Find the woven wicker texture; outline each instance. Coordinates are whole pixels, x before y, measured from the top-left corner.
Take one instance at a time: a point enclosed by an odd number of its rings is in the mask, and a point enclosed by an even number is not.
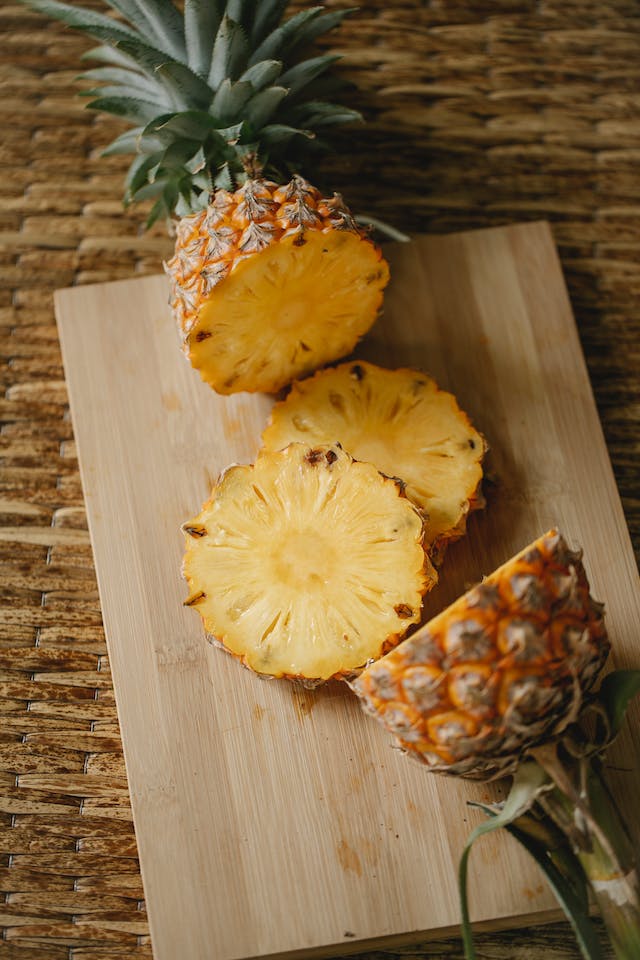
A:
[[[0,653],[0,754],[1,890],[6,892],[0,953],[9,960],[110,960],[151,956],[116,713],[52,305],[54,288],[155,272],[170,246],[161,227],[143,236],[141,211],[123,211],[120,203],[123,159],[100,160],[98,151],[121,127],[85,111],[75,81],[86,39],[6,2],[0,9],[4,53],[0,65],[0,307],[2,351],[0,535],[2,599]],[[326,162],[323,179],[343,192],[352,206],[408,230],[443,232],[537,218],[552,220],[615,470],[635,544],[640,547],[640,499],[634,486],[640,401],[638,354],[640,275],[640,14],[636,0],[431,0],[365,0],[336,41],[347,56],[345,71],[360,87],[353,97],[371,123],[344,136],[342,154]],[[579,956],[566,925],[535,931],[478,937],[481,957],[558,960]],[[383,955],[461,959],[461,943],[452,940]]]

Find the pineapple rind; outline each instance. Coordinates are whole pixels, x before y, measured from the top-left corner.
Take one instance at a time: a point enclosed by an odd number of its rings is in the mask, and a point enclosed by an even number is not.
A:
[[[526,751],[543,740],[560,734],[576,717],[582,703],[602,669],[609,653],[602,606],[593,600],[579,553],[572,552],[557,530],[550,531],[514,557],[388,654],[364,670],[351,684],[366,710],[388,727],[409,754],[425,763],[431,770],[486,780],[512,772]]]
[[[381,475],[372,465],[357,463],[338,446],[311,447],[294,443],[281,453],[262,452],[253,466],[234,466],[225,472],[199,515],[186,524],[186,548],[183,571],[191,592],[187,603],[198,608],[207,632],[254,671],[271,676],[321,680],[347,675],[384,653],[403,636],[410,625],[419,621],[422,595],[437,579],[422,547],[422,518],[394,481]]]
[[[484,505],[481,492],[482,460],[487,448],[484,438],[474,428],[452,394],[440,389],[430,377],[411,369],[388,370],[359,360],[319,371],[312,378],[294,383],[286,399],[275,405],[262,438],[266,449],[276,450],[293,441],[312,443],[339,441],[355,458],[373,463],[385,474],[398,476],[405,482],[407,496],[425,512],[425,542],[433,547],[434,553],[441,552],[444,544],[464,535],[468,513]]]

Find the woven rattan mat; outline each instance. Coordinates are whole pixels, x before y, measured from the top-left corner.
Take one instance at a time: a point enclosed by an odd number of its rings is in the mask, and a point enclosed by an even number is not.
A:
[[[120,202],[122,160],[100,160],[99,150],[117,131],[116,124],[86,112],[75,95],[83,38],[6,2],[0,9],[3,55],[0,64],[0,318],[3,355],[1,513],[0,768],[1,890],[5,892],[0,953],[9,960],[102,960],[151,956],[115,708],[52,306],[54,288],[155,272],[169,246],[161,228],[143,237],[140,212],[123,212]],[[544,217],[552,221],[621,494],[636,546],[640,546],[640,502],[634,485],[640,414],[638,298],[640,294],[640,10],[636,0],[488,0],[365,1],[338,38],[359,91],[352,96],[371,122],[344,137],[343,155],[326,163],[325,180],[355,207],[411,231],[442,232]],[[478,937],[482,958],[566,960],[579,955],[565,924],[539,930]],[[448,941],[383,955],[461,959],[460,941]]]

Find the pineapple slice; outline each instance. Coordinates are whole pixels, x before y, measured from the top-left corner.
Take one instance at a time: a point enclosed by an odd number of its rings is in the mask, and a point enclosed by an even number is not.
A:
[[[233,466],[224,473],[199,515],[184,525],[186,548],[183,571],[191,592],[185,604],[198,608],[207,633],[254,671],[272,676],[318,681],[347,674],[387,651],[420,617],[422,594],[436,582],[436,575],[422,549],[422,518],[395,481],[381,475],[372,465],[356,462],[337,445],[311,447],[295,443],[278,452],[261,452],[254,466]]]
[[[178,228],[175,256],[164,266],[171,280],[171,304],[183,335],[184,350],[204,381],[223,394],[245,391],[275,393],[291,381],[349,353],[378,316],[390,271],[379,250],[361,231],[337,195],[329,201],[301,177],[282,187],[264,180],[249,181],[232,194],[220,190],[209,208],[182,220]]]
[[[436,549],[464,534],[468,512],[484,504],[480,491],[483,458],[486,448],[485,440],[473,427],[451,394],[438,389],[434,381],[423,374],[409,369],[388,370],[360,361],[319,372],[311,379],[294,384],[287,398],[274,406],[269,424],[263,434],[264,447],[273,451],[293,441],[312,443],[338,442],[358,460],[371,462],[384,474],[400,477],[406,485],[406,494],[426,514],[425,543]]]
[[[552,530],[523,550],[383,658],[366,669],[350,686],[363,700],[363,705],[397,737],[402,747],[437,772],[487,779],[513,772],[527,749],[561,732],[576,718],[585,693],[591,689],[607,658],[609,646],[604,625],[602,605],[593,601],[579,553],[571,552],[557,530]]]

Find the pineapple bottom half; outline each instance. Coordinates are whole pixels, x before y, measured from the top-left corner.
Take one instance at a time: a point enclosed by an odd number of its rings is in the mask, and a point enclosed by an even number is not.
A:
[[[408,753],[427,764],[434,771],[486,779],[513,772],[526,749],[562,731],[576,717],[585,694],[590,690],[605,663],[609,649],[601,605],[593,600],[579,554],[571,551],[559,533],[553,529],[481,582],[380,660],[367,667],[351,685],[368,712],[385,724]]]
[[[437,581],[422,545],[423,525],[421,514],[403,494],[402,485],[378,472],[371,464],[356,462],[338,445],[310,446],[294,442],[279,452],[262,451],[253,466],[232,466],[223,475],[199,515],[184,525],[186,548],[183,571],[191,593],[186,603],[200,611],[207,634],[259,674],[316,681],[347,675],[389,650],[420,617],[422,595]]]

